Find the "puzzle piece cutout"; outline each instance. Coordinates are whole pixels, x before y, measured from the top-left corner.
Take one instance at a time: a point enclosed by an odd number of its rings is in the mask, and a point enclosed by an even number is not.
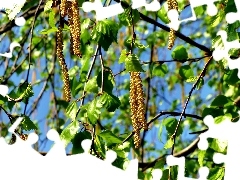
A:
[[[85,12],[89,12],[95,10],[96,14],[96,21],[103,20],[110,17],[115,16],[124,12],[124,10],[121,5],[122,4],[118,3],[105,7],[103,7],[101,0],[96,0],[93,2],[84,2],[82,5],[82,7]]]
[[[238,69],[238,76],[240,80],[240,57],[234,60],[230,58],[229,54],[228,54],[231,49],[240,49],[240,44],[238,39],[230,42],[227,41],[227,32],[222,30],[221,30],[216,34],[220,36],[221,36],[224,47],[225,48],[219,47],[221,46],[216,47],[212,54],[214,59],[217,61],[221,60],[221,59],[225,58],[228,62],[229,69]]]
[[[9,89],[6,85],[1,85],[0,83],[0,96],[1,94],[4,98],[8,93]]]
[[[43,156],[33,149],[31,146],[38,141],[38,136],[34,133],[29,134],[28,139],[24,142],[14,131],[24,118],[18,118],[9,129],[10,132],[16,135],[16,142],[12,145],[8,145],[3,137],[0,138],[0,156],[1,160],[0,167],[0,174],[7,179],[22,179],[29,180],[33,178],[37,180],[46,179],[46,174],[48,179],[83,179],[94,180],[98,179],[111,180],[113,179],[118,180],[126,179],[127,180],[137,180],[138,170],[138,160],[136,159],[130,161],[128,166],[125,171],[114,166],[112,164],[117,157],[116,152],[110,150],[106,152],[106,158],[104,161],[88,153],[91,147],[91,140],[87,139],[82,141],[82,147],[85,153],[66,156],[65,147],[56,130],[49,130],[46,137],[55,143],[46,156]],[[42,175],[38,174],[40,169],[45,173]],[[11,168],[14,164],[14,170]],[[19,161],[21,164],[18,165]]]
[[[201,167],[199,170],[199,178],[197,179],[186,177],[185,176],[185,157],[175,157],[171,155],[170,155],[166,157],[166,161],[169,166],[173,166],[177,165],[178,167],[178,174],[177,179],[180,180],[207,180],[207,177],[209,173],[209,169],[206,167]]]
[[[235,179],[239,179],[240,175],[239,171],[240,163],[240,143],[239,139],[240,133],[239,128],[240,130],[240,121],[236,122],[232,122],[228,120],[224,120],[224,121],[218,124],[215,124],[214,119],[212,116],[209,115],[204,118],[204,122],[209,128],[209,130],[203,133],[199,136],[200,140],[198,144],[199,149],[204,150],[208,149],[208,145],[207,138],[213,138],[217,139],[226,140],[228,141],[227,153],[228,154],[224,155],[220,153],[215,153],[213,157],[214,162],[218,164],[224,162],[225,166],[225,171],[224,180],[230,180],[234,177]],[[239,113],[240,116],[240,110],[238,113]]]
[[[7,53],[0,53],[0,57],[1,56],[8,58],[12,58],[13,51],[15,47],[21,47],[19,43],[15,42],[12,42],[10,45],[10,49],[9,47],[10,51]]]
[[[157,1],[159,0],[154,0],[150,3],[147,3],[146,0],[132,0],[133,4],[132,2],[132,9],[136,9],[142,7],[146,7],[144,8],[148,11],[158,11],[161,7],[159,2]]]
[[[189,21],[193,21],[197,20],[196,14],[194,10],[194,8],[205,5],[207,5],[207,12],[209,16],[213,16],[217,14],[217,8],[214,3],[215,2],[220,0],[189,0],[190,6],[191,8],[192,16],[188,18],[183,20],[179,20],[179,15],[178,11],[174,9],[170,10],[169,10],[167,14],[170,21],[170,24],[169,22],[168,26],[176,31],[178,30],[181,23]]]
[[[230,12],[226,14],[226,21],[229,23],[227,24],[231,24],[238,20],[240,21],[240,1],[238,0],[234,0],[236,8],[237,8],[237,12]]]

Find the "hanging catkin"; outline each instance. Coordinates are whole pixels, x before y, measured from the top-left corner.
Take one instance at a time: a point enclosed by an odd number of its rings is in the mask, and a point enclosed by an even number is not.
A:
[[[70,86],[68,70],[63,54],[63,37],[62,28],[59,27],[57,33],[57,54],[59,61],[59,63],[61,67],[63,76],[64,88],[64,92],[66,100],[68,103],[71,99],[71,95]]]
[[[70,31],[70,39],[71,53],[78,56],[79,57],[81,57],[80,46],[80,37],[81,33],[80,24],[80,20],[79,9],[78,4],[76,0],[72,1],[68,1],[67,3],[68,15],[68,20]]]
[[[62,17],[65,17],[67,14],[67,4],[66,6],[67,0],[61,0],[60,7],[60,12]]]
[[[171,50],[174,45],[174,44],[176,37],[175,32],[176,34],[175,29],[174,31],[171,27],[170,29],[169,36],[168,45],[168,49]],[[172,9],[174,9],[178,11],[178,4],[176,0],[167,0],[168,7],[168,11]]]
[[[135,148],[139,148],[141,140],[140,135],[140,131],[143,127],[146,131],[148,129],[146,120],[145,119],[145,112],[144,95],[143,90],[141,77],[139,72],[130,72],[130,101],[129,99],[131,110],[131,117],[134,133],[134,140]]]

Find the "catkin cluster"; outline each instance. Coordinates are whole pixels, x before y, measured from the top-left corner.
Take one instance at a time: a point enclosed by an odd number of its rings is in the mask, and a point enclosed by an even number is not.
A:
[[[80,34],[81,36],[80,22],[79,9],[78,5],[77,0],[73,0],[75,1],[67,1],[67,10],[68,20],[70,31],[70,37],[71,53],[78,56],[79,57],[81,57],[80,46]]]
[[[71,95],[70,86],[68,70],[63,54],[63,34],[62,29],[63,28],[59,27],[57,33],[57,54],[59,61],[59,63],[61,67],[63,75],[64,89],[64,93],[66,101],[69,102],[71,99]]]
[[[174,45],[175,39],[176,39],[175,32],[176,31],[171,28],[170,29],[169,36],[168,45],[168,49],[171,50]],[[168,7],[168,11],[172,9],[174,9],[178,10],[178,4],[176,0],[167,0]]]
[[[139,72],[130,72],[130,98],[131,114],[131,118],[133,126],[134,134],[134,143],[136,148],[139,148],[140,144],[141,144],[140,131],[142,128],[146,130],[148,129],[147,123],[145,117],[145,111],[144,94],[143,90],[141,77]]]

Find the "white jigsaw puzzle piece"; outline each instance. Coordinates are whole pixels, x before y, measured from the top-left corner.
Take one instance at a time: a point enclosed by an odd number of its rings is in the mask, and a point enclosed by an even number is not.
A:
[[[213,58],[217,61],[221,60],[221,59],[225,58],[228,62],[229,69],[233,70],[234,69],[238,69],[238,77],[240,80],[240,57],[236,59],[232,60],[228,54],[231,49],[240,49],[240,44],[238,39],[230,42],[227,41],[227,32],[223,30],[221,30],[216,34],[221,36],[224,47],[217,47],[213,52]]]
[[[217,14],[217,8],[214,3],[215,2],[220,0],[189,0],[190,6],[191,8],[192,16],[186,19],[180,20],[179,19],[179,15],[178,11],[174,9],[170,10],[169,10],[167,14],[170,21],[170,24],[169,22],[168,26],[176,31],[178,30],[181,23],[189,21],[193,21],[197,20],[196,14],[194,10],[194,8],[205,5],[207,5],[207,12],[209,16],[213,16]]]
[[[177,165],[178,167],[178,174],[177,179],[180,180],[207,180],[207,177],[209,173],[209,169],[206,167],[201,167],[199,170],[199,178],[197,179],[193,178],[185,177],[185,157],[175,157],[171,155],[169,155],[168,157],[167,155],[166,161],[169,166],[173,166]]]
[[[153,0],[151,3],[147,3],[146,0],[132,0],[133,4],[132,2],[132,9],[137,9],[141,7],[146,7],[144,8],[148,11],[154,11],[154,12],[159,10],[161,8],[160,4],[157,0]]]
[[[220,153],[215,153],[213,157],[213,161],[218,164],[223,163],[224,163],[225,171],[224,176],[224,180],[232,180],[233,176],[235,180],[240,178],[240,173],[239,169],[240,165],[240,143],[239,139],[240,133],[239,128],[240,130],[240,121],[236,122],[232,122],[228,120],[224,120],[224,121],[218,124],[214,124],[214,118],[209,115],[204,118],[204,122],[209,128],[209,130],[203,133],[199,136],[200,140],[198,144],[198,147],[203,150],[206,149],[207,143],[207,138],[213,138],[217,139],[226,140],[228,141],[227,153],[228,154],[224,155]],[[240,110],[238,113],[239,113],[240,116]]]
[[[238,0],[234,0],[236,8],[237,8],[237,12],[230,12],[226,14],[226,21],[229,23],[227,24],[231,24],[238,20],[240,21],[240,1]]]
[[[82,7],[85,12],[89,12],[95,10],[96,14],[96,20],[98,21],[103,20],[110,17],[115,16],[124,12],[124,10],[121,5],[121,3],[117,3],[106,7],[103,7],[101,0],[96,0],[93,2],[84,2],[82,5]]]

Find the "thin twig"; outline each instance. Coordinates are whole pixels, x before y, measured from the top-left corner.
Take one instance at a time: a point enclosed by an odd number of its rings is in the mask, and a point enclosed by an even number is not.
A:
[[[83,93],[81,97],[80,105],[77,111],[76,116],[77,117],[80,111],[82,106],[84,103],[84,102],[86,95],[86,88],[85,90],[86,86],[87,82],[88,82],[92,71],[95,63],[96,62],[96,58],[100,47],[101,46],[97,45],[96,51],[95,51],[91,65],[88,71],[88,73],[86,79],[87,79],[85,83]]]
[[[37,14],[42,2],[44,1],[42,0],[40,0],[35,12],[34,15],[31,27],[30,34],[30,39],[29,50],[29,54],[28,65],[27,76],[25,82],[28,82],[30,71],[31,62],[32,46],[33,32],[34,28],[37,15]],[[28,98],[27,98],[24,110],[24,113],[23,113],[25,116],[27,107],[28,103]]]
[[[174,148],[176,137],[177,132],[181,122],[183,115],[184,117],[185,111],[186,109],[189,101],[191,97],[192,93],[196,87],[201,78],[203,78],[205,75],[207,68],[211,61],[213,57],[211,56],[205,65],[197,80],[193,85],[193,86],[190,91],[187,99],[182,112],[178,121],[177,125],[173,134],[171,137],[173,139],[173,143],[172,150],[171,154],[173,154],[174,150]]]
[[[102,75],[101,80],[101,84],[100,95],[103,94],[104,89],[103,91],[104,87],[104,66],[102,54],[101,47],[99,47],[99,54],[101,66],[101,77]]]

